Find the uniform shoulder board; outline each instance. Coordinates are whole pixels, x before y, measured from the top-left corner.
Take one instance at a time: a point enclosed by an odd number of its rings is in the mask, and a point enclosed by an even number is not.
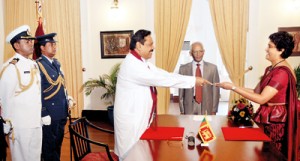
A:
[[[19,58],[14,58],[8,63],[11,64],[15,65],[19,60]]]
[[[41,61],[42,59],[42,57],[40,57],[35,60],[37,61]]]

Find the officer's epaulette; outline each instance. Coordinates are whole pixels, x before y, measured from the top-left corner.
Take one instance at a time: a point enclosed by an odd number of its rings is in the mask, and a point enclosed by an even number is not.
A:
[[[35,60],[38,61],[42,60],[42,57],[40,57]]]
[[[14,58],[5,66],[4,66],[0,73],[0,80],[2,77],[2,75],[8,66],[11,64],[15,65],[19,60],[19,58]],[[16,65],[15,67],[17,68]]]
[[[19,58],[14,58],[8,63],[11,64],[15,65],[19,60]]]

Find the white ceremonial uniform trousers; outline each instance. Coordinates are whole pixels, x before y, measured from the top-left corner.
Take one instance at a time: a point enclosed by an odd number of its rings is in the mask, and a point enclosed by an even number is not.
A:
[[[42,127],[39,127],[35,128],[14,128],[13,132],[14,134],[15,139],[13,142],[12,138],[12,134],[10,134],[9,138],[12,161],[40,161],[41,159],[42,138]]]

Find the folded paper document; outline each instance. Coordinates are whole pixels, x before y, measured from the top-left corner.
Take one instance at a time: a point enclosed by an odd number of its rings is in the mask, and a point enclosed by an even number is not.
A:
[[[181,141],[183,139],[184,129],[183,127],[149,127],[142,135],[140,139],[143,140],[176,140]]]
[[[257,128],[247,128],[229,127],[222,127],[222,131],[225,139],[227,141],[270,141],[270,138],[265,134],[264,133],[261,129]]]

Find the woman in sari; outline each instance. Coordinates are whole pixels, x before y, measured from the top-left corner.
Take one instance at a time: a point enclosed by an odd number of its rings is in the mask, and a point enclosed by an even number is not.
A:
[[[270,40],[266,49],[266,59],[271,62],[271,65],[267,67],[263,76],[260,82],[255,89],[250,89],[236,86],[229,82],[223,82],[216,85],[224,89],[231,90],[250,100],[259,104],[260,105],[253,119],[257,124],[262,125],[264,131],[271,139],[271,145],[287,157],[288,161],[297,161],[298,138],[297,131],[297,104],[296,79],[294,71],[286,60],[292,53],[294,46],[293,37],[288,33],[284,31],[280,31],[272,34],[269,37]]]

